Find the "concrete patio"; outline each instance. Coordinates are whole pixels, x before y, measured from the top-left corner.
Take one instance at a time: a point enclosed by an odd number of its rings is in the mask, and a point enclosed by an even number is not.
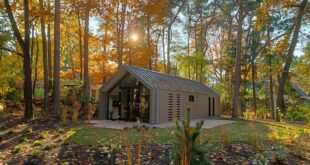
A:
[[[92,120],[88,123],[95,127],[109,128],[112,129],[123,129],[127,127],[130,128],[131,128],[140,124],[136,122],[129,122],[118,120]],[[237,121],[222,119],[216,119],[210,118],[208,119],[196,119],[191,121],[191,125],[194,126],[195,126],[197,122],[203,120],[204,122],[203,128],[207,129],[217,127],[223,125],[233,123]],[[176,123],[172,122],[166,122],[168,123],[164,123],[153,125],[151,125],[147,123],[139,123],[148,127],[165,128],[174,127]]]

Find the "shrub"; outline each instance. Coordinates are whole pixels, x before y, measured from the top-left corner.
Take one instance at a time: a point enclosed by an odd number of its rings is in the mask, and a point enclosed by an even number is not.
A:
[[[231,138],[229,130],[224,126],[220,126],[219,128],[221,136],[221,142],[223,146],[226,146],[231,142]]]
[[[259,106],[257,110],[257,117],[265,120],[270,116],[270,114],[269,110],[268,110],[263,106]]]
[[[248,122],[247,136],[247,140],[248,144],[252,145],[253,146],[258,150],[260,151],[262,149],[263,145],[263,141],[261,135],[257,134],[256,129],[255,131],[254,124],[252,122]]]
[[[22,136],[19,141],[19,143],[22,143],[27,141],[28,140],[26,136]]]
[[[35,141],[34,141],[33,145],[36,146],[40,146],[41,144],[41,142],[37,140]]]
[[[33,128],[32,127],[28,127],[26,130],[26,133],[32,133],[33,132]]]
[[[58,128],[58,132],[60,133],[64,133],[64,128]]]
[[[20,146],[15,146],[14,150],[11,152],[16,153],[17,153],[21,151],[22,149],[22,147]]]
[[[177,127],[175,135],[176,140],[175,141],[174,147],[172,152],[174,161],[174,164],[180,165],[180,164],[184,165],[195,164],[210,164],[209,160],[206,157],[199,149],[198,146],[198,138],[201,132],[201,129],[204,123],[203,121],[197,122],[196,127],[192,127],[190,126],[191,116],[191,111],[189,107],[187,110],[187,114],[186,119],[182,121],[176,120],[176,125]]]
[[[42,139],[46,139],[48,136],[48,131],[42,130],[39,132],[39,138]]]
[[[52,148],[51,144],[47,144],[44,146],[44,150],[50,150]]]
[[[72,110],[72,121],[75,122],[78,120],[79,113],[81,106],[81,104],[77,102],[74,102]]]
[[[14,101],[20,101],[22,98],[22,94],[18,91],[15,89],[14,89],[10,91],[5,93],[4,95],[4,99]]]
[[[294,105],[289,107],[288,107],[286,112],[284,116],[284,117],[286,120],[295,121],[310,121],[310,110],[309,112],[310,106],[302,106],[298,105]]]
[[[35,149],[32,151],[32,155],[36,156],[40,156],[44,154],[43,153],[41,150]]]
[[[64,121],[64,124],[67,120],[68,106],[62,104],[61,107],[61,119],[63,123]]]

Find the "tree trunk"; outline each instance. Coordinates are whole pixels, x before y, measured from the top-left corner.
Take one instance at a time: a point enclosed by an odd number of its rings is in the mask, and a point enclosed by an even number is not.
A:
[[[118,69],[120,69],[122,65],[122,56],[120,50],[120,30],[119,21],[120,23],[119,18],[119,4],[120,6],[119,2],[117,5],[116,12],[116,26],[117,30],[116,28],[117,32],[117,47],[118,63]]]
[[[49,97],[52,92],[53,86],[53,74],[52,70],[53,72],[52,59],[52,53],[51,46],[52,42],[51,35],[51,22],[48,23],[47,32],[47,38],[48,36],[47,44],[47,48],[48,64],[48,77],[49,75],[48,80],[49,78],[48,82],[49,86],[48,84],[49,89],[48,92]],[[48,0],[48,9],[50,9],[50,0]]]
[[[35,41],[36,45],[36,53],[34,58],[35,58],[34,73],[33,87],[32,89],[33,97],[35,97],[35,91],[37,79],[38,72],[37,69],[38,60],[39,50],[38,35],[36,32],[36,40],[35,38],[36,42]],[[35,31],[31,32],[34,33],[34,32]]]
[[[166,49],[165,46],[165,28],[163,24],[162,31],[162,47],[163,59],[164,67],[164,71],[167,72],[166,62],[165,49]]]
[[[55,112],[55,116],[56,120],[60,120],[61,119],[61,115],[60,113],[61,109],[60,104],[61,104],[60,91],[60,0],[55,0],[55,8],[54,27],[54,68],[53,87],[53,98],[54,96],[53,103],[53,107]]]
[[[47,111],[49,107],[49,85],[48,76],[49,74],[48,69],[48,65],[47,48],[46,39],[45,26],[45,22],[43,17],[42,16],[40,21],[41,23],[42,45],[43,51],[42,50],[43,58],[43,63],[44,81],[44,107]],[[43,11],[44,11],[43,2],[43,0],[41,0],[39,1],[40,5],[40,10]]]
[[[285,86],[288,76],[291,63],[293,59],[294,55],[293,53],[294,53],[295,48],[298,41],[298,35],[300,30],[303,14],[304,16],[304,11],[306,7],[307,3],[308,0],[303,0],[299,7],[298,15],[296,18],[295,28],[294,31],[292,40],[289,48],[287,58],[284,67],[282,71],[281,78],[279,84],[278,92],[277,97],[277,109],[278,107],[280,111],[279,113],[277,110],[276,116],[276,120],[279,121],[280,119],[280,113],[281,111],[283,113],[285,110],[284,100]]]
[[[243,12],[244,12],[243,5],[243,1],[241,0],[239,3],[239,10],[238,23],[237,42],[236,48],[235,67],[235,78],[234,85],[233,104],[233,112],[232,117],[236,119],[238,119],[240,116],[241,111],[240,108],[240,99],[239,101],[240,90],[239,92],[241,77],[241,56],[242,38],[242,26],[244,17]]]
[[[87,2],[85,12],[85,18],[84,43],[84,78],[83,95],[83,109],[86,110],[85,107],[86,109],[90,100],[90,92],[89,75],[88,58],[88,50],[89,28],[89,14],[90,10],[91,0],[87,0]]]
[[[149,59],[148,63],[149,67],[148,65],[149,70],[152,70],[152,54],[153,52],[151,50],[151,37],[150,33],[151,25],[151,19],[150,14],[147,14],[147,47]]]
[[[257,106],[256,91],[255,76],[255,71],[256,73],[255,68],[254,54],[252,54],[251,65],[252,80],[252,84],[253,88],[252,86],[253,96],[253,110],[255,113],[256,115]]]
[[[170,74],[171,72],[171,68],[170,53],[170,49],[171,39],[171,35],[172,31],[171,26],[168,26],[167,35],[167,73]]]
[[[11,25],[14,32],[14,36],[16,37],[18,42],[22,49],[24,58],[23,62],[24,76],[25,76],[24,81],[24,93],[25,109],[24,118],[28,120],[32,118],[33,116],[32,98],[32,94],[31,65],[31,59],[29,49],[30,39],[30,30],[29,11],[29,7],[28,0],[24,0],[24,21],[25,39],[23,40],[14,17],[8,0],[4,0],[5,6]]]
[[[122,8],[120,28],[120,51],[121,67],[123,64],[123,52],[124,42],[124,38],[125,22],[125,15],[127,6],[126,2],[123,1],[125,0],[122,0]]]
[[[84,79],[83,78],[83,52],[82,37],[82,33],[81,20],[79,10],[78,11],[78,20],[79,36],[79,46],[80,62],[80,80]]]

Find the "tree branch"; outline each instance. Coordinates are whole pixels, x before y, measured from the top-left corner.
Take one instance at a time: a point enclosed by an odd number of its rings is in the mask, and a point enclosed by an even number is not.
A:
[[[1,50],[4,50],[15,54],[19,56],[24,57],[22,53],[16,51],[8,48],[0,47]]]
[[[16,21],[13,14],[8,0],[4,0],[5,6],[9,19],[11,23],[12,28],[14,32],[14,34],[16,37],[20,45],[23,46],[24,44],[24,40],[22,38],[18,28],[17,25]]]

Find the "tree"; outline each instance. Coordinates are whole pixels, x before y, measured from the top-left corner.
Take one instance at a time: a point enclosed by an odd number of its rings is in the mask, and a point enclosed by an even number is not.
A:
[[[42,51],[43,57],[43,61],[44,83],[44,108],[47,109],[49,108],[49,82],[48,78],[49,74],[48,65],[47,45],[46,40],[45,23],[44,16],[42,13],[40,20],[41,28],[42,39],[42,43],[43,53]],[[43,0],[39,0],[40,8],[41,12],[43,12],[44,14]]]
[[[277,96],[277,106],[281,112],[285,112],[284,97],[285,90],[284,90],[286,82],[288,77],[290,66],[292,62],[294,56],[294,52],[296,45],[298,41],[298,37],[301,26],[302,19],[304,14],[305,14],[305,10],[307,5],[308,0],[303,0],[301,4],[298,5],[299,8],[297,17],[296,18],[295,26],[292,38],[292,40],[287,53],[287,58],[281,74],[281,78],[280,78],[278,91]],[[278,120],[279,122],[280,118],[279,113],[276,113],[276,120]]]
[[[61,108],[60,106],[61,102],[60,91],[60,0],[55,0],[55,8],[54,27],[54,67],[53,86],[53,106],[56,120],[60,120],[61,119],[60,112]]]
[[[23,55],[23,62],[24,82],[24,93],[25,109],[24,118],[26,119],[30,119],[33,117],[32,96],[32,92],[31,63],[31,59],[29,50],[30,46],[30,30],[29,9],[29,4],[28,0],[24,0],[24,40],[21,36],[21,34],[13,14],[11,7],[9,3],[9,0],[4,0],[5,6],[11,25],[14,32],[14,35],[22,49]]]
[[[242,28],[244,16],[244,4],[243,0],[239,0],[238,3],[239,8],[238,17],[238,24],[237,41],[236,48],[235,67],[235,76],[234,85],[233,104],[233,113],[232,117],[235,118],[239,118],[240,116],[241,111],[240,108],[240,103],[239,98],[240,94],[239,87],[240,89],[241,71],[241,56],[242,38],[242,33],[243,29]]]
[[[87,2],[85,10],[85,22],[84,39],[84,78],[83,93],[84,105],[84,109],[87,108],[89,102],[90,96],[90,92],[89,75],[88,57],[88,49],[89,27],[89,16],[91,5],[91,0],[87,0]]]

